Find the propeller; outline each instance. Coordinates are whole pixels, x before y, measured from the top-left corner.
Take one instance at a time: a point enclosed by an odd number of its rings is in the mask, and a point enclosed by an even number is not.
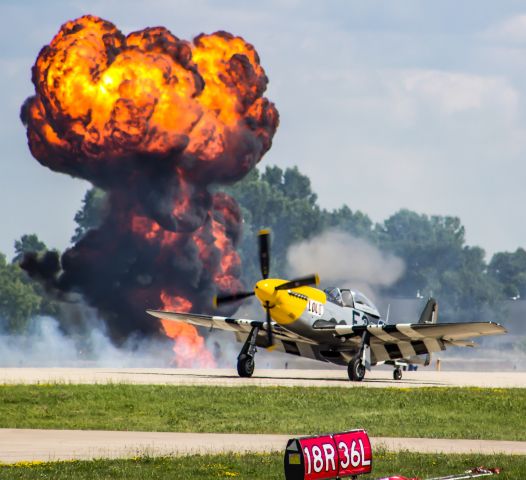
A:
[[[214,306],[217,307],[222,304],[236,301],[244,299],[255,295],[254,291],[248,292],[237,292],[233,294],[214,296]]]
[[[317,274],[313,274],[315,275],[311,275],[295,279],[275,287],[275,290],[285,290],[297,288],[302,286],[313,285],[319,285],[319,278]]]
[[[263,279],[269,278],[270,258],[270,231],[266,229],[260,231],[258,235],[259,256],[261,272]],[[319,281],[318,275],[308,275],[310,276],[301,277],[284,283],[276,287],[275,290],[287,290],[309,285],[317,285]],[[241,300],[249,297],[255,295],[254,291],[246,292],[237,292],[232,294],[215,296],[214,301],[214,306],[217,307],[223,304]],[[271,326],[272,321],[270,312],[271,306],[267,300],[264,306],[266,313],[267,347],[273,346],[273,334]]]
[[[259,253],[260,264],[261,270],[261,274],[264,279],[268,279],[270,261],[269,254],[269,243],[270,231],[266,229],[260,231],[258,235]],[[214,306],[216,307],[222,304],[241,300],[249,297],[255,295],[254,290],[249,292],[237,292],[233,294],[215,296],[214,301]]]
[[[259,251],[259,257],[260,261],[261,273],[263,279],[267,279],[269,274],[270,254],[269,250],[269,246],[270,230],[260,230],[258,235]]]

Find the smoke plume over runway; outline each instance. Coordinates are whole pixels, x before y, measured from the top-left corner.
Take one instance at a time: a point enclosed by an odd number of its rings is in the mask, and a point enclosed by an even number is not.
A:
[[[314,264],[323,284],[353,288],[361,290],[370,295],[382,287],[387,287],[395,283],[404,274],[405,266],[403,260],[393,254],[382,252],[379,248],[365,240],[339,230],[328,230],[315,237],[292,246],[287,253],[287,258],[291,275],[296,275],[300,272],[310,270]]]

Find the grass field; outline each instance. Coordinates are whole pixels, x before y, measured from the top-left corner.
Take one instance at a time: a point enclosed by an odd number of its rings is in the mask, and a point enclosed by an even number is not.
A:
[[[24,462],[13,466],[0,466],[0,479],[12,480],[21,479],[106,479],[173,479],[196,480],[226,478],[261,480],[283,479],[283,458],[280,453],[270,455],[242,455],[196,456],[169,458],[138,458],[130,460],[107,460],[62,462],[41,464]],[[460,473],[475,466],[498,467],[502,468],[502,474],[495,478],[499,480],[524,479],[526,472],[526,457],[497,455],[492,456],[470,455],[433,455],[413,454],[405,452],[396,454],[380,451],[373,458],[373,474],[362,478],[376,478],[381,476],[398,474],[410,477],[415,476],[425,479],[433,476]]]
[[[71,385],[54,384],[50,385],[14,385],[0,386],[0,428],[43,428],[159,431],[309,434],[365,427],[371,436],[389,436],[488,439],[526,440],[524,413],[526,409],[526,389],[436,388],[401,389],[329,388],[304,388],[270,387],[238,388],[137,385]]]

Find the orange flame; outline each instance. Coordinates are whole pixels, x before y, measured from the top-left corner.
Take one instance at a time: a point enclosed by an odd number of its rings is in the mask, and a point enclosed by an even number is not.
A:
[[[229,222],[239,222],[240,218],[227,219],[222,222],[213,219],[195,232],[191,236],[198,249],[198,254],[205,268],[211,271],[215,271],[214,282],[221,291],[235,291],[243,288],[238,278],[241,262],[232,242],[226,231]],[[195,326],[181,322],[161,320],[164,331],[167,336],[175,340],[173,348],[175,355],[173,360],[174,366],[186,368],[194,367],[209,368],[216,366],[213,356],[207,349],[204,341]],[[169,249],[177,249],[177,244],[190,234],[180,234],[162,229],[159,225],[146,217],[133,216],[131,227],[133,231],[140,234],[150,242],[160,244]],[[164,309],[179,312],[190,312],[193,304],[187,299],[178,295],[170,295],[166,291],[162,291],[160,296]],[[233,215],[232,211],[228,209],[229,198],[224,194],[217,194],[214,198],[216,211],[226,216]],[[210,265],[216,252],[220,252],[219,263],[215,268]],[[204,240],[207,233],[211,234],[211,241]],[[210,232],[206,230],[211,225]]]
[[[242,39],[225,32],[199,36],[191,43],[180,40],[163,27],[148,28],[125,36],[111,23],[93,16],[86,16],[64,24],[49,46],[42,50],[32,71],[38,94],[30,106],[29,115],[33,128],[29,133],[30,146],[36,158],[46,157],[44,150],[63,150],[110,164],[131,154],[153,154],[160,156],[182,151],[195,156],[196,164],[225,161],[222,157],[229,152],[231,137],[242,127],[253,131],[263,144],[262,155],[270,146],[271,138],[277,126],[277,111],[262,95],[268,81],[253,47]],[[63,158],[46,159],[48,166],[57,169],[64,167]],[[200,176],[199,168],[193,168],[194,175]],[[243,175],[253,164],[241,170]]]
[[[206,348],[203,337],[198,334],[196,327],[187,323],[167,320],[162,319],[161,323],[167,336],[174,339],[174,343],[173,350],[175,355],[173,361],[175,367],[186,368],[196,367],[205,368],[212,368],[216,366],[215,360],[210,352]],[[164,290],[160,295],[165,309],[180,312],[189,312],[192,307],[191,302],[181,296],[171,297]]]

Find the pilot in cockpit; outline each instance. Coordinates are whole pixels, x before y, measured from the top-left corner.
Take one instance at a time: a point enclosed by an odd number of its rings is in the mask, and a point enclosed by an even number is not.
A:
[[[329,301],[343,307],[354,307],[354,303],[352,294],[349,289],[340,289],[335,287],[333,288],[329,288],[325,290],[325,292]]]
[[[343,306],[342,298],[341,293],[339,288],[333,287],[335,288],[328,288],[324,290],[327,296],[327,299],[331,302],[336,304],[340,306]]]
[[[342,289],[335,287],[331,287],[324,290],[327,296],[328,301],[329,301],[343,307],[355,308],[366,312],[378,317],[380,316],[376,307],[365,295],[357,291],[352,291],[349,289]]]

